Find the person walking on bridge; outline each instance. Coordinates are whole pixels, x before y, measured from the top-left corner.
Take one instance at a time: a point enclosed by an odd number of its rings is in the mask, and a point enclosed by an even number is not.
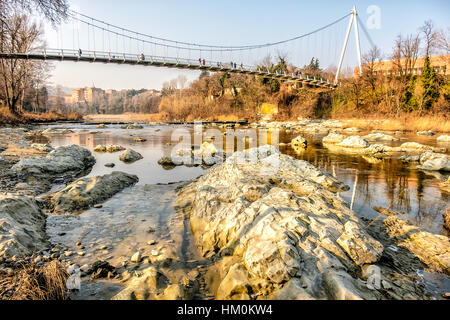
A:
[[[80,49],[79,47],[78,53],[81,58],[82,52],[81,47]]]
[[[205,66],[205,62],[206,62],[204,58],[203,60],[203,66]]]

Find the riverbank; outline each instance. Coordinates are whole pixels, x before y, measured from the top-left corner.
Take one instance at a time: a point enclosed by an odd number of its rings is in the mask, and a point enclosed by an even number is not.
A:
[[[448,174],[444,171],[429,171],[397,159],[409,152],[399,149],[403,143],[420,143],[431,150],[445,148],[436,139],[442,135],[420,135],[415,132],[391,134],[397,140],[378,142],[399,151],[378,159],[327,147],[322,140],[330,134],[343,134],[343,139],[355,136],[370,138],[387,138],[355,127],[347,131],[340,121],[312,121],[235,124],[209,124],[204,129],[219,129],[280,130],[279,156],[281,171],[264,170],[278,154],[275,150],[270,158],[257,163],[162,167],[157,161],[172,149],[171,134],[179,129],[192,131],[192,125],[147,124],[128,126],[109,124],[103,126],[69,123],[1,129],[2,152],[0,160],[2,176],[2,203],[34,217],[34,223],[27,226],[7,213],[7,223],[17,236],[26,229],[29,237],[17,237],[18,246],[9,246],[9,256],[2,257],[0,268],[11,270],[20,252],[45,264],[58,259],[73,275],[80,275],[81,289],[71,293],[71,299],[237,299],[289,299],[300,298],[329,299],[440,299],[448,290],[448,239],[442,215],[448,205],[448,193],[439,189]],[[368,279],[377,266],[383,272],[379,288],[367,288]],[[126,149],[133,149],[138,156],[130,163],[119,160]],[[381,214],[374,210],[374,206],[394,209]],[[299,136],[304,137],[303,149],[290,141],[302,141]],[[115,148],[97,148],[98,145],[111,145]]]
[[[416,116],[418,115],[405,115],[394,118],[386,118],[368,115],[364,118],[358,117],[347,117],[341,116],[327,120],[340,120],[343,124],[343,128],[358,127],[365,130],[408,131],[426,131],[431,130],[437,132],[441,132],[445,133],[450,132],[450,119],[444,116],[432,115]],[[163,120],[161,114],[142,114],[126,113],[128,114],[116,115],[109,114],[101,115],[87,115],[82,118],[86,123],[123,123],[146,122],[172,123],[176,121]],[[230,122],[236,122],[246,120],[232,115],[218,115],[196,120],[208,122],[214,121],[221,122],[225,121]],[[282,122],[293,122],[291,121],[279,121]],[[313,120],[321,120],[319,119],[310,119]],[[299,118],[299,120],[307,120]],[[186,121],[178,121],[182,123]]]
[[[75,113],[65,114],[61,114],[53,112],[41,113],[35,113],[23,112],[19,114],[12,114],[8,109],[4,107],[0,107],[0,125],[20,125],[36,123],[47,123],[59,121],[78,121],[82,119],[82,115]]]

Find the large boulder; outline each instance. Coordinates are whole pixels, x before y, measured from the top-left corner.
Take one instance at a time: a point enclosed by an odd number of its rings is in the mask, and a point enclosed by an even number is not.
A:
[[[431,152],[425,152],[420,155],[419,160],[420,164],[419,168],[427,170],[436,171],[450,171],[450,158],[448,155],[444,154],[437,153]]]
[[[6,257],[30,255],[34,252],[45,249],[48,244],[46,238],[45,227],[46,219],[35,200],[30,197],[11,195],[0,195],[0,257]]]
[[[239,263],[225,272],[226,276],[219,287],[218,295],[222,298],[246,298],[249,294],[267,298],[290,283],[289,289],[285,289],[283,295],[318,298],[352,298],[376,299],[380,294],[361,285],[361,280],[356,277],[354,272],[360,264],[377,262],[384,247],[365,232],[361,223],[345,202],[335,192],[348,190],[347,186],[330,175],[307,162],[284,155],[269,147],[264,146],[243,152],[237,152],[223,164],[212,168],[203,176],[179,190],[176,208],[189,215],[192,229],[200,252],[205,256],[216,256],[233,255]],[[302,286],[296,285],[301,280]]]
[[[82,147],[75,145],[67,146],[60,147],[50,153],[45,157],[22,158],[19,162],[12,167],[12,172],[23,173],[38,176],[41,178],[44,177],[58,176],[62,174],[66,175],[71,174],[78,174],[90,168],[95,164],[95,160],[90,151]]]
[[[125,188],[133,185],[138,182],[138,178],[139,177],[122,172],[116,171],[108,175],[83,178],[78,180],[69,185],[64,189],[49,196],[49,199],[52,204],[53,210],[55,213],[60,214],[69,213],[86,209],[102,202],[111,197]]]
[[[143,157],[140,153],[139,153],[131,149],[126,149],[120,156],[120,160],[127,163],[131,163],[137,161],[144,158]]]

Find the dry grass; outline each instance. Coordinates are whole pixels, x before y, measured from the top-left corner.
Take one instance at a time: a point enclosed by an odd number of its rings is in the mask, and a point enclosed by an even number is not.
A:
[[[66,283],[68,276],[64,266],[60,262],[55,260],[44,266],[40,267],[33,263],[18,266],[16,270],[12,275],[4,277],[0,280],[0,300],[63,300],[68,299],[66,287]]]
[[[387,130],[392,131],[396,130],[407,131],[417,131],[432,130],[436,132],[450,132],[450,121],[447,117],[437,115],[431,116],[406,115],[401,117],[386,119],[373,117],[373,118],[368,117],[364,119],[357,118],[346,120],[345,127],[357,127],[369,130]],[[341,118],[345,120],[345,117]]]
[[[0,124],[22,124],[36,122],[41,122],[64,121],[77,121],[81,119],[81,115],[77,114],[78,113],[61,114],[53,112],[43,113],[31,113],[25,112],[18,114],[13,114],[5,107],[0,107]]]

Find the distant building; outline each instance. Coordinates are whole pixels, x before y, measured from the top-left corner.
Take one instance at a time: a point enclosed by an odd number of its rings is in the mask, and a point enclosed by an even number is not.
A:
[[[430,64],[437,74],[449,76],[450,74],[450,55],[443,55],[439,56],[430,56]],[[381,74],[387,76],[392,75],[396,75],[398,66],[397,63],[399,62],[392,60],[385,61],[378,61],[373,64],[375,74]],[[417,59],[412,69],[408,70],[409,73],[415,75],[422,75],[425,61],[425,58],[422,57]],[[406,68],[406,59],[401,59],[400,63],[403,69]],[[355,76],[359,76],[359,68],[355,68],[354,73]]]
[[[101,97],[103,97],[105,93],[104,90],[98,88],[92,87],[88,87],[84,89],[84,100],[89,103],[93,102],[96,98]]]
[[[71,102],[74,103],[83,102],[84,100],[84,89],[80,88],[79,88],[72,90],[72,97]]]

